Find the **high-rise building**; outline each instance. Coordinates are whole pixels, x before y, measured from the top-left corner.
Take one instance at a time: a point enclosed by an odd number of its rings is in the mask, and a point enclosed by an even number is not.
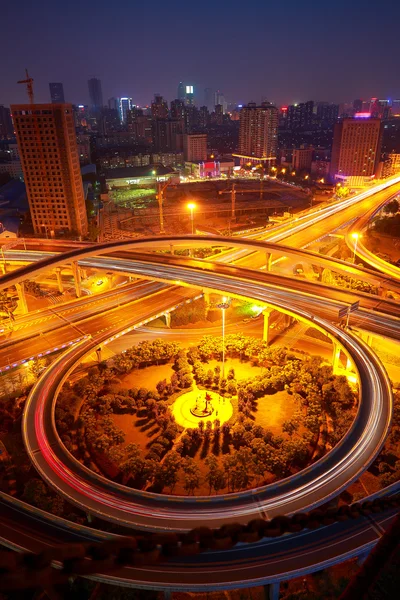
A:
[[[362,99],[355,99],[353,102],[353,108],[355,112],[360,112],[362,111],[363,101]]]
[[[158,152],[174,152],[177,148],[177,135],[183,133],[182,128],[183,124],[182,120],[168,119],[157,119],[153,121],[154,135],[154,141],[155,147]]]
[[[377,172],[381,152],[382,138],[382,124],[380,119],[374,118],[369,118],[368,113],[357,113],[361,116],[352,118],[346,118],[335,125],[330,172],[331,178],[362,177],[369,177],[374,176]]]
[[[224,94],[218,90],[215,93],[215,107],[219,104],[222,108],[223,115],[224,114],[227,112],[227,102],[226,102]]]
[[[120,118],[122,124],[125,124],[127,121],[127,114],[130,109],[131,111],[132,105],[132,98],[125,97],[121,97],[119,102],[119,106]]]
[[[305,129],[309,127],[313,122],[313,118],[314,102],[309,100],[308,102],[296,104],[288,106],[287,115],[287,128],[290,130],[301,129]]]
[[[114,97],[113,97],[108,100],[108,106],[110,109],[117,110],[119,111],[120,105],[120,98]]]
[[[207,134],[186,134],[183,141],[184,155],[185,161],[191,162],[196,161],[203,161],[207,159]]]
[[[260,107],[254,103],[250,103],[242,107],[240,114],[239,145],[238,153],[234,156],[239,156],[244,163],[249,160],[253,162],[269,162],[269,164],[276,159],[277,149],[278,110],[274,105],[267,103],[263,103]]]
[[[100,125],[100,131],[102,135],[108,135],[114,132],[121,130],[121,124],[119,108],[114,108],[104,107],[101,112]]]
[[[159,118],[163,119],[167,118],[169,114],[168,105],[167,101],[159,94],[155,94],[154,99],[151,106],[151,113],[154,118]]]
[[[292,165],[295,171],[300,171],[304,170],[311,171],[311,166],[313,155],[313,148],[300,148],[298,149],[293,149],[292,156]]]
[[[176,119],[185,120],[185,104],[183,100],[178,99],[171,101],[170,109],[171,117],[171,118]]]
[[[97,78],[92,78],[88,80],[88,84],[90,101],[91,108],[95,111],[100,110],[103,106],[103,97],[102,92],[101,81]]]
[[[192,85],[186,85],[185,88],[185,101],[187,105],[194,105],[195,103],[194,90],[194,86]]]
[[[321,102],[317,104],[316,111],[317,117],[321,124],[325,126],[331,126],[337,121],[339,113],[339,105],[326,102]]]
[[[14,129],[11,116],[11,112],[9,108],[2,105],[0,105],[0,139],[8,139],[14,137]]]
[[[177,93],[177,99],[183,101],[185,101],[186,95],[184,82],[180,82],[178,86]]]
[[[144,114],[143,110],[136,107],[134,107],[127,113],[127,123],[128,131],[132,133],[135,141],[149,145],[153,144],[153,134],[152,119],[151,115]]]
[[[64,103],[65,101],[64,95],[63,84],[60,82],[57,83],[55,82],[51,83],[49,83],[49,87],[51,99],[52,104],[53,103]]]
[[[215,105],[215,91],[210,88],[205,88],[204,93],[204,104],[207,108],[210,113],[214,111]]]
[[[11,106],[30,209],[35,234],[54,234],[63,231],[75,232],[80,235],[86,235],[88,227],[75,130],[72,104],[23,104]]]
[[[199,110],[199,127],[204,130],[207,126],[209,121],[209,112],[207,106],[201,106]]]

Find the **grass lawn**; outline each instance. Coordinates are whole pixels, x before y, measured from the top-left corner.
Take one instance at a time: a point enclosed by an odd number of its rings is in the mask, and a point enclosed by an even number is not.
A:
[[[233,368],[235,372],[235,380],[240,381],[247,379],[256,377],[266,372],[266,369],[262,367],[252,366],[250,362],[241,362],[239,358],[227,358],[225,361],[225,375],[227,375],[230,368]],[[214,370],[217,365],[222,368],[222,362],[215,360],[211,360],[203,364],[206,370],[210,369]]]
[[[110,414],[111,417],[116,426],[120,428],[125,433],[126,437],[123,447],[130,443],[134,443],[140,446],[144,453],[148,452],[152,441],[160,434],[160,430],[154,421],[149,421],[145,418],[139,417],[135,414],[134,415],[126,414]]]
[[[164,379],[168,382],[174,372],[172,368],[172,363],[168,363],[157,366],[150,366],[145,368],[133,370],[131,373],[119,376],[120,383],[115,383],[115,392],[119,389],[127,389],[145,387],[151,390],[155,390],[158,382]]]
[[[272,395],[267,395],[257,400],[257,408],[254,414],[256,421],[256,423],[267,429],[271,430],[275,434],[282,434],[282,425],[286,420],[290,420],[298,407],[298,402],[293,395],[289,395],[285,390]]]

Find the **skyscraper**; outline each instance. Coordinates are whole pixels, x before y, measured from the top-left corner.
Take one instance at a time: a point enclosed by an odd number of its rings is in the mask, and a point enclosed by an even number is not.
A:
[[[193,105],[195,104],[194,91],[194,86],[192,85],[186,85],[185,88],[185,99],[186,105]]]
[[[254,103],[250,103],[243,107],[240,112],[239,147],[238,153],[234,156],[240,156],[242,164],[249,160],[253,162],[268,162],[269,164],[276,159],[277,147],[278,113],[278,109],[273,105],[269,103],[262,103],[260,107]]]
[[[12,122],[10,109],[0,104],[0,139],[5,139],[13,137],[14,133],[13,123]]]
[[[132,98],[122,97],[124,98],[120,98],[119,104],[119,108],[120,116],[121,123],[125,124],[127,121],[127,115],[129,110],[131,110],[132,106]]]
[[[313,118],[314,101],[309,101],[308,102],[296,104],[288,106],[287,115],[287,119],[286,123],[288,129],[292,130],[299,129],[304,129],[308,127],[312,124]]]
[[[186,94],[185,93],[185,86],[183,82],[180,82],[178,86],[177,94],[177,98],[180,100],[185,101]]]
[[[45,235],[53,235],[61,231],[75,232],[80,235],[86,235],[88,227],[74,123],[72,104],[24,104],[11,106],[32,220],[35,233]]]
[[[215,105],[215,91],[210,88],[205,88],[204,93],[204,104],[207,108],[210,113],[214,111]]]
[[[154,99],[151,106],[151,111],[153,118],[167,118],[169,113],[168,104],[164,98],[159,94],[155,94]]]
[[[88,85],[90,101],[91,108],[95,111],[97,111],[103,107],[103,99],[101,83],[100,79],[94,78],[88,79]]]
[[[219,105],[222,107],[222,112],[225,114],[227,110],[227,102],[226,102],[224,94],[218,90],[215,93],[215,108],[218,104]]]
[[[382,124],[380,119],[361,116],[352,118],[346,118],[335,125],[330,172],[331,178],[362,177],[370,177],[376,174],[380,158],[382,139]]]
[[[52,103],[64,103],[65,101],[64,95],[63,84],[59,82],[58,83],[52,82],[54,83],[49,83],[50,94]]]

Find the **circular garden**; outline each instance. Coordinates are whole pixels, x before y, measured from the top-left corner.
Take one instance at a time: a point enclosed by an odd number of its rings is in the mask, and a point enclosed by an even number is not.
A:
[[[269,484],[295,473],[322,457],[344,436],[354,419],[358,395],[343,375],[334,375],[331,366],[318,357],[276,346],[271,347],[261,340],[239,334],[225,336],[225,364],[222,363],[222,337],[204,336],[195,347],[183,348],[177,343],[163,340],[143,341],[97,366],[90,367],[85,375],[66,382],[57,400],[56,421],[59,434],[67,449],[87,467],[119,483],[133,488],[160,493],[183,495],[205,495],[235,492]]]

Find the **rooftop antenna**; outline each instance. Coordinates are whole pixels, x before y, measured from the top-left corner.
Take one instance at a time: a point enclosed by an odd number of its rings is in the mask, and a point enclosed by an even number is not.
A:
[[[26,80],[21,80],[16,83],[21,84],[26,84],[28,96],[29,96],[30,103],[33,104],[34,102],[33,81],[35,80],[31,77],[30,77],[27,69],[25,69],[26,76]]]

